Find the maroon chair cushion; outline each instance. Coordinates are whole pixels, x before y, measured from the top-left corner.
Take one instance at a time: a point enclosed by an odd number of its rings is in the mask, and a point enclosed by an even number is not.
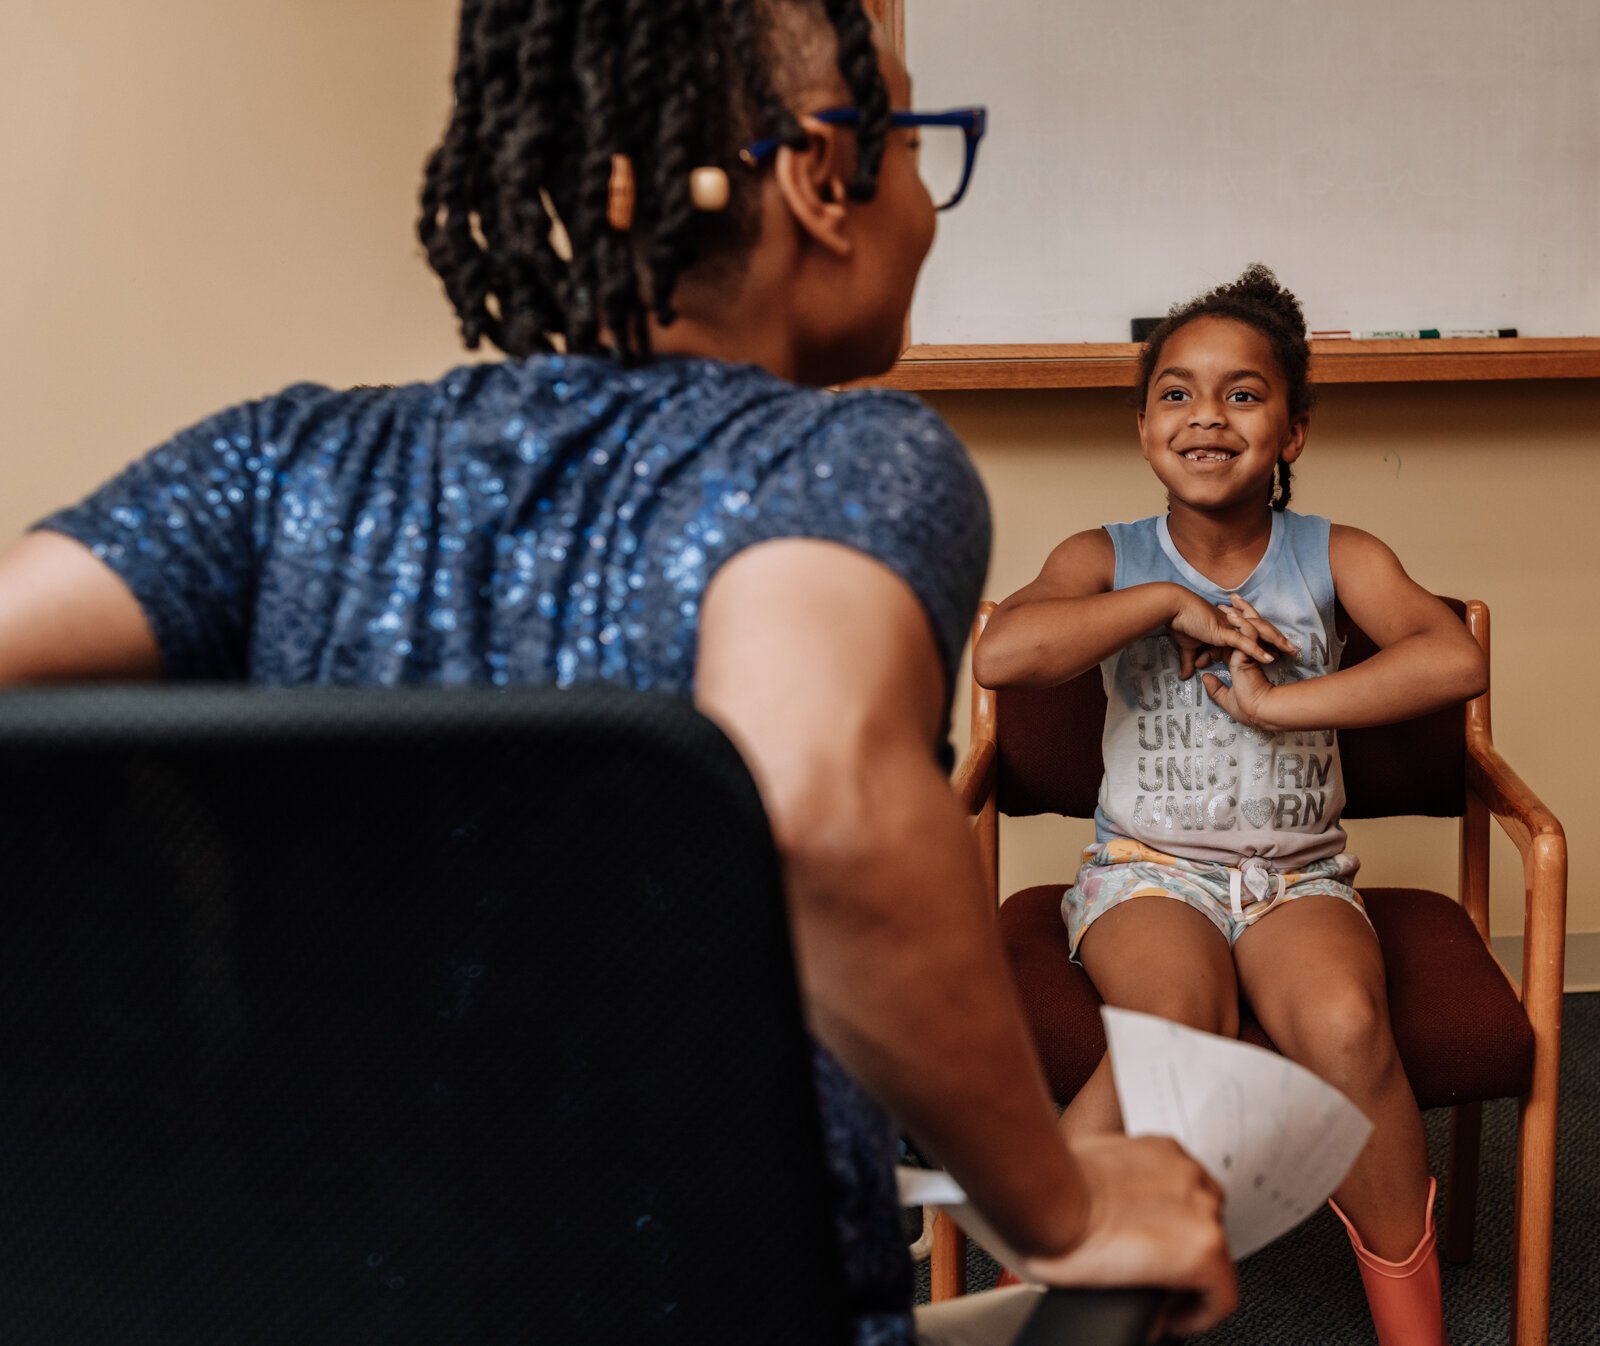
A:
[[[1436,892],[1409,888],[1361,887],[1362,896],[1384,952],[1392,1019],[1401,1056],[1420,1105],[1425,1108],[1495,1098],[1523,1096],[1531,1086],[1534,1055],[1534,1034],[1519,999],[1464,911],[1454,900]]]
[[[1531,1087],[1533,1034],[1517,998],[1463,910],[1447,896],[1426,890],[1374,888],[1361,891],[1384,951],[1397,1044],[1420,1108],[1429,1108],[1470,1101],[1521,1096]],[[1063,1102],[1076,1095],[1103,1054],[1105,1043],[1098,1012],[1101,1001],[1084,971],[1070,960],[1067,932],[1059,911],[1063,884],[1023,889],[1002,905],[999,915],[1000,932],[1027,1019],[1031,1025],[1053,1096]],[[1246,1009],[1242,1016],[1241,1037],[1264,1047],[1273,1045]]]

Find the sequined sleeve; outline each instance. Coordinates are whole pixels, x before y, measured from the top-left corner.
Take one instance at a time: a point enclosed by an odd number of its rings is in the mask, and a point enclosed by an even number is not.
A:
[[[760,486],[741,541],[745,545],[780,537],[807,537],[837,542],[871,556],[904,580],[923,605],[937,639],[947,677],[953,678],[985,580],[991,540],[990,516],[984,489],[961,443],[934,410],[907,394],[859,391],[834,397],[828,410]]]
[[[257,544],[254,523],[260,500],[272,494],[278,450],[261,423],[279,399],[230,407],[181,432],[121,472],[82,501],[43,520],[35,527],[65,534],[80,542],[117,574],[139,601],[156,639],[168,678],[230,680],[245,674],[250,613],[255,591]]]

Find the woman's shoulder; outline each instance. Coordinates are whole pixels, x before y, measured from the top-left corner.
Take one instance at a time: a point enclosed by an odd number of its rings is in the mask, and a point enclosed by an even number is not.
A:
[[[806,447],[812,454],[847,454],[864,470],[882,479],[885,485],[905,490],[920,489],[976,501],[986,499],[979,476],[961,440],[935,409],[911,395],[891,390],[870,389],[816,394],[823,400],[812,409],[815,419]]]

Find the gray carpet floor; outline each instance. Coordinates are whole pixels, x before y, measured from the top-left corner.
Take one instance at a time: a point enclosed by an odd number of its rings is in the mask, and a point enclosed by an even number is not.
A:
[[[1552,1346],[1585,1346],[1600,1342],[1600,1064],[1600,992],[1565,997],[1551,1330]],[[1324,1209],[1301,1226],[1240,1265],[1242,1303],[1239,1312],[1215,1332],[1190,1340],[1209,1346],[1372,1346],[1375,1341],[1349,1244],[1331,1211]],[[1486,1104],[1475,1256],[1465,1265],[1442,1265],[1447,1327],[1453,1346],[1503,1346],[1509,1339],[1516,1108],[1510,1101]],[[1432,1167],[1444,1183],[1449,1113],[1439,1110],[1425,1115]],[[998,1268],[976,1248],[969,1257],[969,1285],[977,1289],[992,1283]],[[920,1269],[919,1300],[926,1299],[926,1267]]]

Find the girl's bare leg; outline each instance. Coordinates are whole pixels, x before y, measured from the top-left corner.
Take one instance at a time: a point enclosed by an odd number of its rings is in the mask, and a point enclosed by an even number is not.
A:
[[[1382,957],[1375,935],[1359,911],[1338,898],[1324,895],[1301,898],[1282,904],[1240,936],[1233,951],[1239,982],[1258,1019],[1281,1051],[1345,1093],[1375,1125],[1372,1137],[1334,1197],[1369,1250],[1386,1259],[1404,1259],[1422,1239],[1429,1179],[1422,1121],[1395,1047],[1389,1019]]]
[[[1235,1037],[1238,1029],[1238,987],[1226,938],[1206,917],[1183,902],[1165,895],[1134,897],[1100,916],[1085,932],[1079,946],[1079,957],[1105,1003],[1156,1015],[1206,1031]],[[1120,1131],[1122,1126],[1108,1059],[1103,1058],[1086,1085],[1070,1103],[1060,1123],[1069,1138]]]

